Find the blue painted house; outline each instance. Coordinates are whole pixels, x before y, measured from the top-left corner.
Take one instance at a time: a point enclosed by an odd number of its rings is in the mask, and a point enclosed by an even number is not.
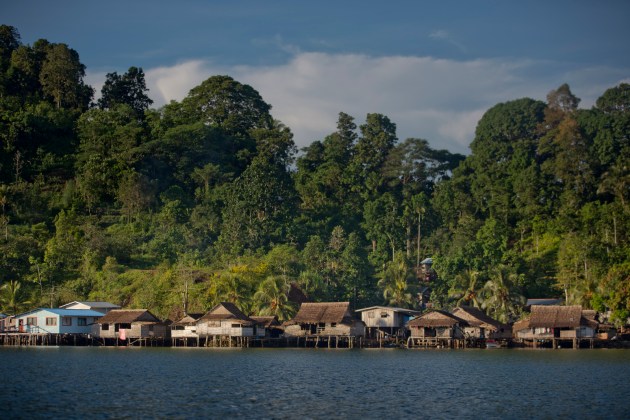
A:
[[[105,314],[92,310],[71,309],[49,308],[39,308],[17,315],[14,322],[17,327],[18,332],[38,334],[90,334],[94,323]]]

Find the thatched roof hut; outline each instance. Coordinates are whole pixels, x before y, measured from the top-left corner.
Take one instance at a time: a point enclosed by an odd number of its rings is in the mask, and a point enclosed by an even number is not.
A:
[[[200,313],[189,313],[179,320],[170,324],[172,328],[179,327],[187,326],[196,325],[197,321],[204,315]]]
[[[349,308],[349,302],[327,302],[313,303],[304,302],[300,307],[299,311],[292,320],[286,322],[287,325],[302,323],[342,323],[345,321],[352,321],[352,317]]]
[[[466,321],[450,313],[440,310],[432,310],[410,321],[407,325],[408,327],[429,328],[452,327],[456,325],[467,325]]]
[[[233,323],[250,326],[256,324],[256,322],[245,314],[234,304],[230,302],[221,302],[200,318],[199,317],[198,323],[210,321],[229,321]]]
[[[462,328],[469,325],[466,321],[450,313],[440,310],[432,310],[408,322],[407,326],[411,332],[411,337],[427,337],[450,338],[463,338],[463,333]]]
[[[130,338],[164,338],[168,337],[170,332],[165,324],[158,318],[149,311],[145,309],[116,309],[110,311],[98,320],[96,323],[98,327],[95,333],[102,338],[117,338],[121,339]]]
[[[489,338],[497,339],[510,338],[512,334],[510,327],[494,319],[481,310],[477,308],[466,306],[455,308],[452,313],[459,318],[464,320],[469,324],[464,329],[465,334],[469,337],[482,339]]]
[[[461,319],[465,320],[470,326],[475,327],[483,328],[490,331],[497,331],[504,327],[500,322],[492,318],[480,309],[467,306],[458,307],[453,310],[452,314]]]
[[[257,322],[243,313],[236,305],[230,302],[221,302],[214,307],[197,321],[197,332],[200,337],[220,336],[239,337],[250,337],[264,335],[264,329],[257,331]]]
[[[561,306],[553,305],[547,306],[539,305],[535,305],[531,307],[530,326],[537,328],[574,328],[579,326],[582,318],[582,307],[578,305],[568,306]]]
[[[363,336],[365,333],[365,327],[362,321],[355,320],[351,314],[349,302],[321,302],[317,303],[309,302],[304,302],[301,306],[294,318],[284,323],[285,327],[285,334],[297,336],[302,335],[342,335]]]
[[[560,330],[575,330],[577,337],[590,337],[594,335],[599,323],[593,318],[589,317],[590,313],[587,312],[585,317],[580,305],[565,306],[551,305],[553,306],[534,305],[531,309],[531,313],[530,317],[519,321],[514,324],[512,328],[517,338],[539,338],[560,337],[567,336]]]
[[[158,318],[149,311],[145,309],[113,309],[97,321],[98,324],[129,324],[139,322],[159,323],[160,319]]]

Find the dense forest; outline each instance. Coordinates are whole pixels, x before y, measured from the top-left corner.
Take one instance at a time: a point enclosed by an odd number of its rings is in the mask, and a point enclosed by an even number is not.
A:
[[[501,321],[518,320],[526,298],[555,297],[609,314],[612,322],[623,323],[630,315],[630,84],[621,84],[604,91],[591,109],[578,109],[579,101],[566,84],[550,91],[545,102],[523,97],[491,107],[479,121],[467,156],[433,148],[422,138],[397,139],[396,124],[383,114],[371,113],[362,122],[342,112],[329,135],[298,151],[289,128],[272,117],[271,108],[254,88],[225,75],[209,77],[183,99],[153,110],[142,68],[131,67],[124,74],[108,73],[97,101],[94,89],[84,82],[85,70],[78,53],[67,45],[41,39],[29,46],[22,43],[17,28],[3,24],[0,29],[0,300],[2,311],[10,314],[40,306],[53,306],[75,300],[105,300],[128,307],[147,308],[160,317],[174,319],[184,312],[203,312],[221,300],[233,302],[247,313],[273,314],[284,320],[294,314],[298,301],[350,301],[355,308],[378,304],[420,308],[428,297],[431,307],[448,308],[462,304],[475,305]],[[434,263],[429,271],[421,263],[428,256]]]

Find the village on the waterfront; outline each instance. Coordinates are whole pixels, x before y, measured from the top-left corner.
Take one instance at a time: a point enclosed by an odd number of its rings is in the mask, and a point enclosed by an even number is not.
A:
[[[503,324],[493,319],[477,308],[462,305],[450,312],[430,309],[423,312],[396,307],[374,306],[351,311],[350,302],[303,302],[295,317],[281,324],[275,316],[247,316],[231,302],[221,302],[204,314],[189,313],[179,320],[161,320],[146,309],[124,309],[117,305],[107,302],[74,301],[57,308],[39,308],[13,316],[4,316],[0,321],[0,344],[12,346],[84,345],[93,346],[252,347],[369,348],[495,348],[499,347],[586,348],[630,347],[625,330],[600,321],[596,311],[582,309],[580,305],[562,306],[553,299],[534,299],[529,302],[527,316],[512,324]]]

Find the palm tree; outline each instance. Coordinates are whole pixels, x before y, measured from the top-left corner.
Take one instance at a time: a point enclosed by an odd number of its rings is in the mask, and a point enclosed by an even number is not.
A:
[[[215,283],[213,305],[224,301],[233,303],[241,309],[249,304],[248,300],[251,293],[249,293],[247,281],[236,273],[227,272],[220,275]]]
[[[295,313],[295,307],[288,299],[288,293],[290,288],[290,284],[287,280],[286,276],[269,276],[260,284],[254,296],[254,302],[258,309],[260,315],[270,315],[277,316],[279,320],[283,320],[290,319]]]
[[[525,299],[516,289],[515,284],[519,276],[511,268],[501,265],[491,271],[491,278],[484,284],[483,292],[485,299],[482,306],[488,313],[500,322],[506,323],[517,317],[523,304]]]
[[[481,308],[482,304],[481,288],[479,282],[480,273],[477,270],[467,269],[465,271],[455,277],[455,283],[448,292],[449,297],[457,299],[456,306],[464,305],[469,306],[473,306],[477,308]]]
[[[0,302],[3,308],[14,315],[20,312],[26,306],[30,305],[29,301],[24,300],[24,294],[19,281],[15,280],[11,280],[7,283],[3,284],[0,288]]]
[[[297,279],[297,283],[301,290],[311,299],[316,301],[318,300],[325,301],[328,299],[329,293],[328,286],[324,278],[320,274],[313,271],[309,271],[307,270],[300,273]]]
[[[399,251],[395,253],[393,261],[387,263],[384,270],[380,274],[380,278],[378,285],[383,291],[383,296],[388,304],[403,307],[412,307],[415,299],[408,281],[415,279],[414,273],[407,261],[403,252]]]

